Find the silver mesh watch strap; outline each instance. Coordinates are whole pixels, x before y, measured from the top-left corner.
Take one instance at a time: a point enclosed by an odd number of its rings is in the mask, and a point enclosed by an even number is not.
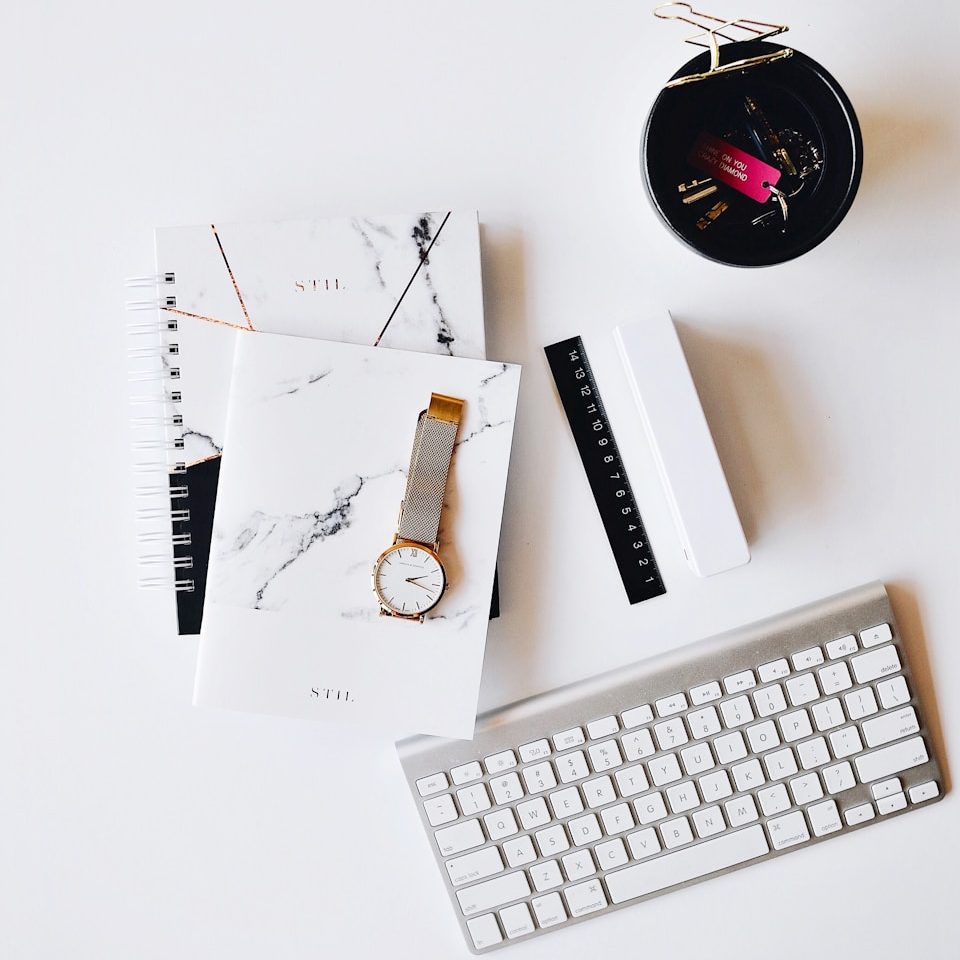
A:
[[[437,542],[439,526],[448,473],[462,412],[463,400],[432,393],[429,408],[420,415],[416,429],[407,482],[396,538],[431,545]]]

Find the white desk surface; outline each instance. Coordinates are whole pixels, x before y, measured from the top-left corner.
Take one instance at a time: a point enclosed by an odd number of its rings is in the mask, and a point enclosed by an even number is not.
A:
[[[652,19],[651,2],[553,3],[538,0],[270,3],[259,12],[225,3],[19,5],[7,14],[0,77],[4,152],[0,254],[5,325],[3,514],[0,673],[0,954],[12,958],[447,958],[467,955],[390,745],[351,742],[311,725],[191,708],[196,639],[173,636],[169,605],[135,590],[122,278],[151,269],[153,225],[476,206],[481,210],[490,356],[526,364],[500,560],[503,617],[490,628],[482,697],[484,707],[595,673],[877,577],[891,583],[905,632],[924,643],[949,763],[960,746],[960,540],[956,279],[957,17],[944,2],[914,14],[901,3],[771,2],[706,8],[792,23],[789,41],[827,66],[847,89],[863,125],[866,163],[859,197],[836,235],[797,262],[753,273],[707,263],[679,245],[657,221],[644,196],[636,158],[645,114],[660,84],[686,57],[681,28]],[[602,944],[654,956],[705,948],[714,956],[954,957],[960,811],[954,796],[929,809],[514,948],[517,959],[583,957]],[[701,582],[686,568],[615,358],[609,331],[623,319],[673,309],[753,548],[748,567]],[[665,599],[628,607],[540,348],[578,331],[586,335],[668,586]]]

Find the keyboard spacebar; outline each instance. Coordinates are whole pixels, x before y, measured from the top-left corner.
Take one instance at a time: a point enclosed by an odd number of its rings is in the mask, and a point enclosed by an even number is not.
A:
[[[612,903],[619,903],[679,884],[759,857],[770,851],[763,828],[759,824],[750,828],[722,836],[620,871],[606,875],[605,879]]]

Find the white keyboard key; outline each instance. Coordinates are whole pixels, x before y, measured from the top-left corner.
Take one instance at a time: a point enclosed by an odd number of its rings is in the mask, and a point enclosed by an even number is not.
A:
[[[875,815],[873,806],[869,803],[865,803],[848,809],[844,811],[844,817],[848,825],[852,826],[861,823],[874,819]]]
[[[624,712],[621,716],[622,725],[624,729],[629,729],[643,724],[653,720],[653,709],[648,705],[642,705],[630,709]]]
[[[499,911],[500,920],[509,940],[534,932],[535,927],[527,905],[521,902]]]
[[[801,767],[806,771],[830,762],[831,758],[824,737],[817,737],[799,744],[796,747]]]
[[[872,687],[867,687],[845,694],[843,699],[849,716],[851,720],[857,720],[878,712],[878,706]],[[890,682],[899,678],[893,678]]]
[[[559,819],[565,818],[582,812],[584,808],[579,790],[575,787],[570,787],[550,794],[549,800],[555,817]]]
[[[822,690],[825,696],[841,692],[853,686],[846,662],[841,662],[825,666],[818,671],[818,676]]]
[[[745,696],[740,696],[720,703],[720,707],[725,726],[732,729],[753,721],[754,717],[749,698]]]
[[[429,822],[432,826],[440,826],[458,819],[458,815],[453,802],[453,798],[448,794],[426,800],[423,805]]]
[[[504,854],[510,867],[519,867],[537,860],[537,855],[530,836],[526,835],[504,842],[502,846]]]
[[[457,886],[494,875],[502,871],[504,866],[499,849],[495,845],[448,861],[445,865],[452,883]]]
[[[767,720],[747,728],[747,736],[752,752],[760,753],[779,746],[781,742],[775,723],[771,720]]]
[[[545,802],[541,796],[532,800],[519,804],[516,809],[524,829],[528,830],[545,825],[550,822],[551,818]]]
[[[897,650],[895,646],[889,645],[852,658],[850,662],[858,684],[866,684],[901,670],[901,664]]]
[[[592,721],[587,724],[587,728],[588,734],[591,739],[600,739],[611,735],[619,731],[619,724],[616,716],[609,716]]]
[[[553,892],[540,897],[534,898],[531,902],[539,926],[544,929],[566,921],[567,915],[560,893]]]
[[[902,793],[898,793],[881,799],[876,802],[877,810],[882,816],[905,809],[907,805],[906,796]]]
[[[912,803],[917,804],[933,799],[939,796],[939,788],[937,783],[933,781],[928,782],[913,786],[909,790],[909,798]]]
[[[616,740],[611,739],[600,743],[591,745],[588,749],[593,770],[598,773],[622,765],[623,759]]]
[[[693,739],[700,739],[717,734],[721,729],[721,723],[715,707],[708,706],[701,710],[694,711],[687,715],[687,720]]]
[[[758,814],[753,796],[746,795],[726,801],[724,807],[731,827],[737,827],[758,820]]]
[[[754,757],[743,763],[735,766],[731,769],[738,792],[746,792],[758,788],[766,782],[759,759]]]
[[[818,645],[793,655],[791,659],[793,664],[794,670],[801,671],[817,666],[824,662],[823,652]]]
[[[783,784],[778,784],[772,787],[764,789],[758,792],[757,797],[764,815],[769,816],[785,811],[792,805],[786,788]]]
[[[775,781],[792,776],[799,771],[792,751],[789,747],[765,756],[764,761],[767,768],[768,779]]]
[[[579,917],[607,907],[607,900],[599,880],[596,879],[569,887],[563,891],[571,917]]]
[[[488,880],[463,890],[457,891],[457,897],[463,914],[468,917],[479,913],[483,913],[507,903],[528,896],[531,890],[524,871],[518,871]]]
[[[897,676],[884,680],[877,684],[877,692],[884,709],[891,709],[909,702],[910,696],[906,681],[903,676]]]
[[[676,754],[666,754],[648,762],[648,769],[653,782],[658,787],[681,779],[682,775]]]
[[[713,742],[718,761],[721,765],[735,762],[747,756],[746,744],[740,731],[735,732],[718,737]]]
[[[779,721],[784,741],[792,742],[811,735],[813,731],[811,725],[809,715],[804,708],[779,717]]]
[[[628,843],[632,857],[637,860],[641,860],[660,852],[661,846],[657,832],[653,827],[649,827],[631,834],[627,838]]]
[[[662,718],[673,715],[687,709],[688,704],[684,693],[678,693],[673,695],[656,700],[655,704],[657,715]]]
[[[660,825],[660,832],[666,849],[673,849],[693,841],[693,834],[688,820],[685,816],[667,821]]]
[[[442,829],[435,832],[436,842],[441,853],[445,858],[483,844],[485,840],[479,820],[472,819]]]
[[[468,816],[489,809],[492,804],[485,784],[479,783],[471,786],[462,788],[457,791],[457,800],[463,815]]]
[[[835,757],[839,760],[862,751],[863,747],[859,732],[855,726],[848,726],[830,734],[830,744]]]
[[[813,673],[806,673],[786,681],[787,690],[792,706],[800,706],[819,698],[820,694]]]
[[[668,788],[665,792],[671,811],[676,814],[692,809],[700,805],[700,800],[693,782],[687,781]]]
[[[915,737],[909,740],[903,741],[857,757],[854,761],[860,781],[866,783],[888,777],[924,763],[929,759],[925,744],[921,737]]]
[[[690,700],[695,705],[702,705],[720,699],[722,692],[718,681],[712,681],[690,689]]]
[[[564,883],[558,860],[553,859],[537,864],[529,870],[530,876],[536,891],[543,892],[560,886]]]
[[[503,939],[495,916],[491,913],[482,916],[473,918],[467,921],[467,926],[475,947],[479,950],[501,943]]]
[[[575,727],[554,735],[553,740],[554,749],[559,752],[565,750],[581,745],[585,743],[585,739],[583,731],[581,727]]]
[[[629,856],[622,840],[617,837],[613,839],[597,845],[594,850],[601,870],[609,870],[629,862]]]
[[[802,811],[796,811],[781,817],[768,820],[767,825],[774,849],[778,850],[807,841],[810,837]]]
[[[529,763],[543,758],[549,756],[551,752],[549,743],[545,738],[522,745],[518,748],[522,763]]]
[[[782,658],[775,661],[763,664],[757,668],[758,675],[761,683],[769,683],[784,678],[790,673],[790,668],[786,659]]]
[[[699,778],[698,782],[701,793],[706,803],[723,799],[732,795],[733,791],[727,771],[721,770]]]
[[[821,732],[840,726],[846,721],[839,698],[833,698],[813,704],[811,708],[817,730]]]
[[[844,761],[824,768],[822,774],[828,793],[835,794],[851,788],[856,785],[851,765],[848,761]]]
[[[790,789],[796,805],[805,805],[822,798],[824,794],[818,775],[814,772],[790,780]]]
[[[481,779],[483,775],[483,771],[478,761],[474,761],[451,769],[451,776],[454,784],[459,785],[470,783]]]
[[[759,717],[766,717],[781,712],[788,707],[784,696],[783,689],[780,684],[776,684],[756,691],[753,695],[754,703]]]
[[[516,756],[512,750],[506,750],[490,756],[486,757],[484,761],[487,771],[491,775],[495,775],[506,770],[516,767],[517,763]]]
[[[645,791],[649,788],[647,776],[641,763],[617,771],[615,777],[620,796],[626,798]]]
[[[656,792],[634,800],[634,807],[639,824],[646,825],[666,817],[667,813],[662,793]]]
[[[899,778],[892,778],[875,783],[871,788],[871,794],[875,800],[881,799],[890,795],[903,792],[902,784]]]
[[[919,732],[920,728],[915,711],[913,707],[907,707],[863,721],[861,728],[867,747],[876,747]]]
[[[889,641],[892,639],[892,632],[889,624],[884,623],[860,632],[860,638],[861,642],[865,648],[876,646]]]
[[[588,815],[569,821],[569,826],[573,840],[575,846],[581,846],[598,841],[602,835],[599,823],[595,814]]]
[[[677,717],[657,724],[654,729],[658,744],[661,750],[670,750],[687,743],[689,739],[681,717]]]
[[[596,868],[590,849],[583,849],[566,855],[562,859],[565,873],[569,881],[577,881],[596,874]]]
[[[590,771],[583,751],[578,750],[558,758],[555,762],[560,782],[565,783],[570,783],[588,776]]]
[[[621,736],[621,742],[627,760],[632,762],[653,755],[656,751],[650,730],[646,728]]]
[[[722,835],[687,848],[607,875],[606,882],[612,903],[617,904],[758,858],[770,851],[761,825],[756,825],[746,829]]]
[[[686,773],[692,776],[707,772],[715,766],[712,754],[708,743],[697,743],[681,750],[681,757]]]
[[[416,781],[416,786],[421,797],[426,797],[446,789],[449,784],[445,773],[439,772],[426,777],[421,778]]]
[[[853,635],[848,635],[826,643],[826,648],[827,654],[830,659],[836,659],[854,653],[858,650],[858,645],[856,639]]]
[[[822,803],[816,804],[806,810],[815,836],[822,836],[839,830],[842,826],[839,813],[835,801],[829,800]]]
[[[586,782],[582,786],[585,798],[589,807],[596,808],[606,805],[616,799],[616,794],[610,776],[605,775]]]
[[[519,778],[514,771],[504,776],[491,779],[489,785],[497,804],[504,804],[515,802],[523,797],[524,793]]]
[[[557,782],[550,762],[546,761],[532,766],[523,768],[522,772],[527,791],[531,794],[539,793],[557,786]]]
[[[496,841],[506,837],[512,836],[520,831],[513,810],[509,808],[505,809],[486,814],[483,819],[490,839]]]
[[[693,826],[701,840],[705,839],[723,831],[727,827],[719,807],[713,806],[698,810],[693,816]]]
[[[557,824],[535,833],[535,841],[542,857],[549,857],[554,856],[570,848],[565,828],[561,824]]]
[[[756,686],[756,680],[754,676],[753,671],[748,669],[724,678],[723,683],[727,694],[732,694],[739,693],[752,688]]]

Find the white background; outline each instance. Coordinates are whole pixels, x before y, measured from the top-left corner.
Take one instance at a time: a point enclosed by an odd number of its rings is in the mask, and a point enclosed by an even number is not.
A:
[[[636,159],[644,117],[660,85],[686,57],[680,27],[653,20],[647,3],[521,0],[314,3],[18,4],[4,15],[0,251],[5,337],[0,698],[0,955],[13,958],[459,957],[466,952],[390,746],[349,742],[309,724],[192,709],[190,701],[196,639],[175,637],[168,605],[135,590],[122,278],[151,270],[153,225],[475,206],[481,209],[490,356],[526,364],[500,562],[503,617],[490,630],[482,699],[486,706],[542,690],[878,577],[893,585],[903,628],[921,649],[920,671],[936,678],[938,725],[953,756],[960,741],[960,620],[956,275],[957,17],[948,4],[784,2],[715,7],[791,23],[790,42],[826,65],[847,89],[863,124],[866,162],[860,194],[844,224],[824,245],[794,263],[753,273],[707,263],[680,246],[656,220],[644,197]],[[955,797],[934,807],[515,948],[517,958],[580,957],[613,944],[652,956],[708,947],[712,956],[950,956],[960,845]],[[669,306],[675,313],[754,550],[750,566],[701,582],[685,566],[610,344],[615,323]],[[665,599],[628,607],[541,353],[543,344],[586,333],[669,589]]]

